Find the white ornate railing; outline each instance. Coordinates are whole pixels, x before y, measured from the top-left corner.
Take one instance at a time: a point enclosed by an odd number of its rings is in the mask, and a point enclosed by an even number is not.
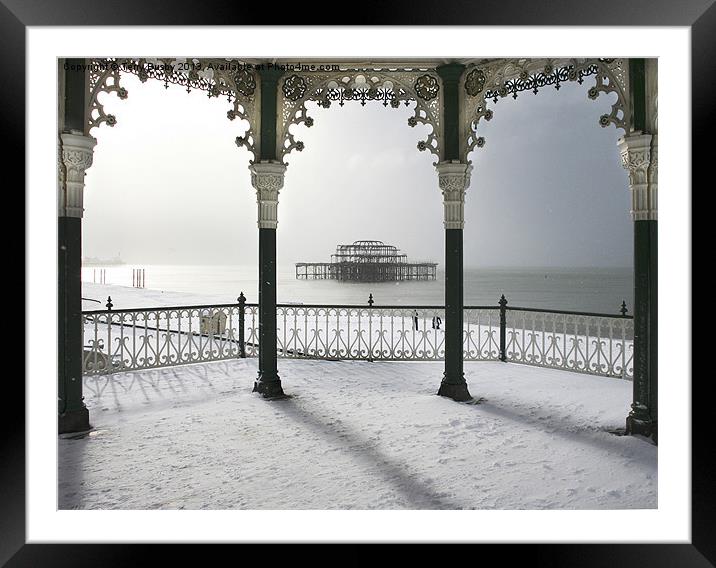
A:
[[[407,307],[379,307],[307,305],[279,305],[277,309],[277,343],[280,356],[333,359],[390,360],[441,360],[444,356],[444,309],[440,307],[419,306]]]
[[[174,307],[126,310],[107,310],[83,312],[84,335],[83,374],[101,374],[219,360],[256,355],[258,351],[258,310],[256,305],[242,304],[226,305]]]
[[[541,311],[523,308],[508,308],[506,316],[506,361],[614,377],[633,378],[633,318],[572,312]]]
[[[242,296],[237,304],[194,306],[124,310],[83,311],[85,344],[83,360],[83,373],[90,375],[254,356],[258,355],[258,305],[245,303]],[[633,378],[633,321],[632,317],[506,307],[506,302],[497,306],[469,306],[464,309],[463,328],[463,356],[466,361],[499,360],[615,377]],[[282,304],[277,305],[277,355],[281,357],[342,360],[403,361],[443,360],[445,355],[445,312],[443,306],[373,306],[366,306]]]
[[[480,360],[498,360],[500,352],[499,336],[500,332],[500,308],[474,307],[465,307],[463,318],[464,335],[463,346],[463,357],[465,361]]]

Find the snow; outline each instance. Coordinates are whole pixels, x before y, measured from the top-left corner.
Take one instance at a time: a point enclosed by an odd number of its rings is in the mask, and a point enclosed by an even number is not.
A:
[[[86,435],[59,437],[59,509],[647,509],[657,508],[657,448],[646,439],[612,434],[623,427],[632,399],[631,381],[495,361],[465,362],[465,376],[475,401],[461,404],[435,395],[445,367],[442,362],[333,361],[279,358],[279,371],[288,399],[269,402],[251,391],[257,372],[257,359],[248,358],[84,377],[84,395],[94,429]],[[102,304],[83,301],[84,310],[102,309],[109,294],[116,309],[234,303],[234,298],[84,283],[82,297],[102,300]]]
[[[632,383],[621,380],[500,362],[465,362],[465,374],[471,393],[479,403],[459,403],[435,395],[444,369],[442,362],[382,362],[279,359],[279,373],[289,400],[268,401],[250,391],[257,372],[257,359],[249,358],[85,378],[85,399],[94,429],[86,436],[59,438],[59,509],[648,509],[657,507],[657,448],[645,439],[609,433],[622,427],[630,406]]]

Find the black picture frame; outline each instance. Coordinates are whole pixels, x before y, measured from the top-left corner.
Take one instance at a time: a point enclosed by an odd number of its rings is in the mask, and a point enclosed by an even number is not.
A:
[[[354,17],[352,24],[415,25],[490,25],[687,26],[692,34],[692,165],[694,175],[713,161],[710,126],[716,99],[716,72],[716,7],[711,0],[568,1],[526,2],[519,0],[492,0],[488,2],[405,0],[390,3],[364,2],[347,6]],[[143,2],[139,0],[0,0],[0,53],[6,78],[0,90],[0,110],[6,147],[3,156],[9,166],[3,171],[19,173],[21,178],[5,190],[25,185],[23,164],[26,106],[25,32],[27,26],[106,25],[271,25],[296,24],[297,11],[307,20],[302,23],[342,25],[339,6],[307,4],[303,10],[268,10],[262,3],[246,4],[226,1],[166,0]],[[542,566],[589,567],[593,566],[698,567],[716,566],[716,505],[711,459],[714,429],[708,389],[709,376],[701,376],[692,382],[692,539],[690,544],[540,544],[506,545],[477,545],[479,549],[457,549],[473,562],[522,562]],[[4,427],[0,442],[2,461],[0,474],[0,566],[117,566],[150,564],[154,552],[167,564],[176,559],[211,566],[221,562],[227,549],[202,546],[163,547],[135,544],[94,545],[86,544],[25,544],[25,419],[24,388],[14,371],[5,375]],[[375,560],[375,552],[360,545],[312,556],[312,562],[364,563]],[[296,562],[303,550],[292,544],[273,548],[268,556],[271,562]],[[403,563],[414,553],[424,554],[418,547],[401,553]],[[691,300],[682,298],[683,306],[691,312]],[[25,293],[25,302],[52,300],[29,298]],[[446,562],[454,558],[454,550],[445,555]],[[48,84],[48,96],[53,96],[54,85]],[[9,383],[17,389],[16,394],[7,389]],[[677,188],[679,192],[690,193],[690,188]],[[692,377],[671,377],[685,382]]]

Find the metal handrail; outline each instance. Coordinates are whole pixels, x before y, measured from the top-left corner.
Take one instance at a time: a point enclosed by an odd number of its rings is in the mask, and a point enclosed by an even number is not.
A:
[[[103,310],[83,310],[82,315],[88,315],[111,313],[122,313],[142,311],[164,311],[198,309],[225,308],[236,307],[237,303],[231,304],[212,304],[169,306],[159,306]],[[586,312],[512,306],[506,306],[506,310],[574,315],[596,317],[633,319],[633,315],[626,315],[592,312]],[[305,303],[277,303],[276,308],[326,308],[337,309],[341,308],[354,309],[367,309],[371,307],[364,304],[327,304]],[[429,310],[445,310],[445,305],[405,305],[393,304],[387,305],[373,304],[373,309],[406,309]],[[464,305],[463,310],[477,310],[500,309],[500,305]],[[245,302],[245,307],[258,307],[260,304]]]
[[[193,305],[171,306],[137,307],[139,308],[110,309],[98,310],[83,310],[81,314],[86,315],[102,314],[111,313],[124,313],[142,311],[162,311],[179,310],[200,309],[223,308],[230,308],[237,307],[239,303],[232,303],[228,304],[213,304]],[[258,307],[258,303],[247,303],[243,304],[248,307]]]
[[[430,304],[425,305],[409,304],[329,304],[301,303],[277,303],[276,308],[297,308],[366,309],[370,307],[375,309],[394,310],[410,309],[421,310],[444,310],[446,306]],[[178,310],[192,310],[218,308],[233,308],[239,305],[238,302],[231,304],[197,304],[178,306],[155,306],[136,308],[93,310],[82,310],[82,315],[90,315],[107,313],[147,312]],[[611,314],[600,312],[584,312],[569,310],[557,310],[550,308],[528,308],[520,306],[512,306],[508,305],[504,307],[507,311],[536,312],[552,314],[562,314],[578,316],[585,316],[607,318],[617,318],[634,319],[633,315]],[[500,304],[490,305],[464,305],[462,310],[493,310],[500,309]],[[244,306],[258,308],[259,304],[245,301]],[[101,303],[98,299],[90,301]],[[86,301],[91,298],[81,298]]]
[[[633,316],[629,315],[613,314],[590,312],[585,312],[562,310],[535,308],[530,308],[511,306],[506,306],[506,310],[547,313],[561,314],[583,316],[611,318],[628,319],[633,319]]]

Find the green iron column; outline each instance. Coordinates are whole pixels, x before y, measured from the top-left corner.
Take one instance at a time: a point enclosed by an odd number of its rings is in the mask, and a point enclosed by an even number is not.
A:
[[[286,166],[277,159],[276,151],[277,145],[277,105],[278,83],[283,71],[275,69],[263,69],[259,71],[260,81],[260,160],[250,166],[252,185],[257,191],[259,239],[259,363],[258,376],[252,389],[267,398],[280,398],[285,396],[277,369],[277,345],[276,306],[277,300],[276,265],[276,238],[278,195],[283,185]]]
[[[634,224],[634,359],[633,402],[626,421],[627,434],[638,434],[652,438],[656,443],[658,430],[657,345],[657,203],[658,135],[656,131],[656,79],[654,74],[652,90],[647,90],[646,65],[645,59],[632,59],[630,63],[630,95],[632,111],[632,132],[618,140],[622,161],[629,174],[629,183],[632,200],[631,213]]]
[[[86,72],[83,67],[85,59],[68,59],[60,63],[61,75],[59,97],[60,124],[58,162],[58,384],[58,432],[63,433],[84,431],[90,428],[89,413],[83,401],[82,374],[83,344],[83,332],[81,290],[82,225],[84,183],[85,171],[92,165],[93,149],[97,140],[86,135],[86,103],[87,83]]]
[[[459,116],[460,102],[459,83],[465,67],[459,64],[446,64],[435,69],[442,80],[443,94],[443,118],[442,160],[436,167],[444,202],[445,244],[445,370],[438,394],[460,402],[471,399],[464,376],[463,365],[463,251],[464,195],[470,181],[471,166],[460,162]]]

